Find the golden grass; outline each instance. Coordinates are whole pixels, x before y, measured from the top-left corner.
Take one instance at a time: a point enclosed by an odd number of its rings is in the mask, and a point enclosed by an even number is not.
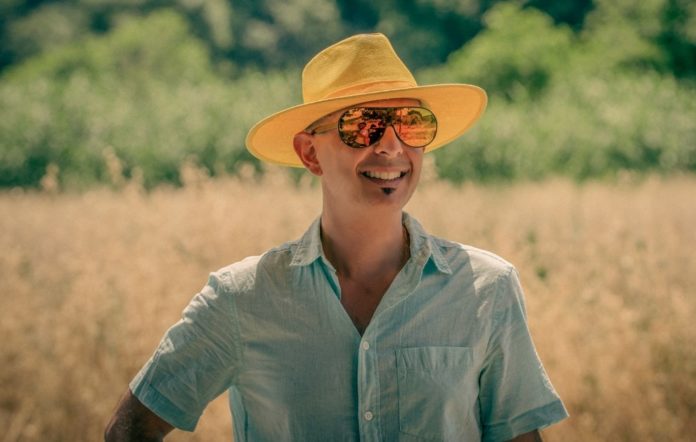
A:
[[[305,185],[296,190],[278,175],[261,184],[247,180],[194,181],[183,190],[159,189],[147,194],[127,186],[120,191],[96,190],[81,194],[7,192],[0,194],[0,280],[2,285],[0,335],[4,338],[0,350],[0,441],[92,441],[100,439],[104,425],[130,379],[149,356],[166,328],[176,321],[190,297],[202,287],[210,271],[300,235],[320,210],[318,189]],[[548,441],[626,440],[687,441],[696,433],[696,327],[692,326],[696,311],[696,178],[663,179],[653,178],[637,183],[575,185],[565,181],[493,187],[469,185],[458,188],[435,182],[424,183],[408,208],[432,233],[497,252],[519,268],[526,291],[530,326],[546,368],[573,417],[545,432]],[[231,426],[224,396],[210,405],[195,434],[175,433],[170,440],[231,440]]]

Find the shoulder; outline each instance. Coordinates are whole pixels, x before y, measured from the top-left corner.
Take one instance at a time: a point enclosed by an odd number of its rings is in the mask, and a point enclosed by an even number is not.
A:
[[[492,252],[472,246],[445,240],[437,238],[432,241],[437,244],[452,270],[452,275],[458,286],[473,286],[475,295],[482,305],[487,305],[492,318],[499,322],[512,312],[519,312],[521,318],[526,317],[524,294],[519,278],[519,274],[514,265]]]
[[[260,255],[247,257],[237,262],[225,266],[210,274],[208,285],[212,287],[215,291],[240,294],[252,291],[256,285],[259,277],[271,275],[282,276],[283,270],[288,268],[298,241],[290,241],[269,250]]]
[[[504,259],[492,252],[432,235],[425,230],[416,219],[405,213],[405,222],[414,241],[416,253],[429,254],[439,270],[451,277],[456,278],[466,277],[469,281],[473,279],[484,281],[492,281],[515,270],[513,265]]]
[[[436,237],[431,237],[431,245],[434,254],[439,253],[451,270],[450,282],[459,287],[470,287],[481,302],[493,301],[499,308],[516,304],[524,304],[523,294],[517,269],[505,259],[490,251],[469,245],[459,243]]]
[[[478,279],[483,279],[490,282],[494,282],[499,279],[508,277],[516,272],[514,265],[491,251],[433,236],[429,236],[433,249],[433,253],[440,253],[450,267],[454,275],[464,273],[471,277]]]

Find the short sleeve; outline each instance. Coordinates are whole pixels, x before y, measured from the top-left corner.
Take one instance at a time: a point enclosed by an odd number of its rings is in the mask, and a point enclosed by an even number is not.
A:
[[[168,330],[150,359],[130,383],[130,389],[137,398],[157,415],[172,425],[183,430],[193,431],[206,405],[232,385],[241,364],[241,351],[234,299],[224,286],[218,275],[212,273],[207,284],[191,301],[182,314],[182,319]]]
[[[511,267],[508,273],[500,276],[496,282],[491,336],[479,381],[482,431],[484,441],[502,441],[509,440],[521,434],[546,427],[567,417],[567,412],[558,395],[551,384],[534,347],[527,324],[523,293],[516,270]]]

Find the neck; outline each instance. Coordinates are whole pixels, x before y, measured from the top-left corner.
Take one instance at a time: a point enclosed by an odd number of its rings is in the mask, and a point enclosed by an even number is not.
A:
[[[368,279],[388,275],[395,275],[405,263],[409,256],[408,245],[408,237],[402,224],[402,214],[401,210],[378,216],[366,216],[362,213],[352,217],[334,216],[325,210],[322,214],[321,223],[323,248],[327,258],[332,264],[339,275],[348,278],[356,278]]]

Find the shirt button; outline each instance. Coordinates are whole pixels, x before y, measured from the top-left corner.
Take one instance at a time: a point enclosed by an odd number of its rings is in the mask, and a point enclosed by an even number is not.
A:
[[[362,349],[366,351],[367,350],[371,347],[370,346],[369,342],[365,341],[363,341],[362,344]]]
[[[372,420],[374,416],[372,412],[370,411],[366,411],[364,414],[364,416],[365,420],[370,421]]]

